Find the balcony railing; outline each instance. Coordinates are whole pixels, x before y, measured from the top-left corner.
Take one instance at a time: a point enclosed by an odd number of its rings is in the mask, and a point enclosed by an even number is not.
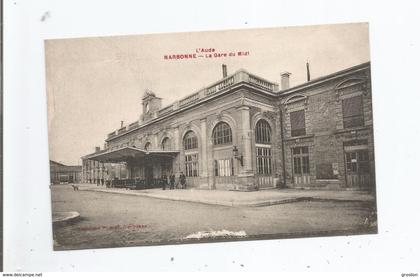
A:
[[[197,101],[199,100],[199,93],[197,92],[184,98],[179,101],[179,107],[182,107]]]
[[[118,130],[118,134],[120,134],[127,131],[127,127],[125,126],[119,129]]]
[[[136,122],[134,122],[130,124],[129,123],[128,129],[130,130],[139,126],[139,124],[137,120]]]
[[[207,88],[206,93],[206,95],[211,95],[216,93],[219,91],[229,87],[235,84],[235,78],[236,74],[232,76],[226,79],[226,78],[219,82]]]
[[[242,82],[250,84],[263,90],[269,92],[273,92],[273,93],[278,91],[278,84],[268,81],[264,79],[251,74],[243,70],[239,70],[232,75],[225,78],[207,87],[176,102],[159,110],[154,118],[166,115],[180,108],[182,108],[206,98],[215,95],[220,92],[234,85]],[[115,136],[126,132],[141,125],[137,122],[134,122],[127,127],[129,128],[124,127],[107,135],[109,139]]]
[[[274,83],[269,82],[254,75],[248,74],[248,81],[253,84],[261,88],[272,92],[278,89],[278,85]]]
[[[237,72],[233,75],[222,80],[206,88],[206,96],[212,95],[218,92],[234,85],[240,82],[245,82],[250,83],[260,88],[269,92],[276,92],[278,89],[278,84],[270,82],[254,75],[252,75],[245,71],[242,70]]]
[[[169,105],[171,106],[168,106],[160,110],[159,110],[158,114],[159,116],[164,115],[171,112],[172,110],[173,112],[173,105]]]

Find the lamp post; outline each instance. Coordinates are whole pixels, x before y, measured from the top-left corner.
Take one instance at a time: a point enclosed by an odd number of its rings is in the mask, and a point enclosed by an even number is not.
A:
[[[239,155],[239,151],[237,147],[235,146],[233,146],[233,154],[234,158],[240,161],[241,166],[243,166],[243,157],[242,153],[241,155]]]

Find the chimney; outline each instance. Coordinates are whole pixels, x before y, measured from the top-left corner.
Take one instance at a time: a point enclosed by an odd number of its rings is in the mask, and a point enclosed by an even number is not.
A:
[[[100,147],[98,146],[95,147],[95,152],[99,152],[100,151]]]
[[[223,78],[227,77],[228,73],[227,75],[227,66],[224,64],[222,64],[222,70]]]
[[[284,72],[282,73],[281,74],[281,90],[284,90],[289,88],[290,87],[289,80],[289,76],[292,74],[288,72]]]
[[[306,63],[307,75],[307,81],[309,82],[311,80],[310,73],[309,62]]]

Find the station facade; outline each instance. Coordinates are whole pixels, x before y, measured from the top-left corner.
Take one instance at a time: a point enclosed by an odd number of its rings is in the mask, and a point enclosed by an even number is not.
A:
[[[143,180],[147,183],[166,175],[175,174],[177,178],[182,171],[187,177],[187,187],[227,190],[252,190],[289,187],[300,188],[375,190],[375,172],[370,71],[370,63],[365,63],[289,88],[290,73],[282,73],[280,85],[243,70],[227,75],[227,69],[223,65],[223,78],[207,87],[165,107],[161,105],[162,100],[154,92],[147,90],[142,99],[143,112],[138,120],[107,135],[104,149],[97,148],[95,152],[82,157],[84,182],[102,184],[109,180]]]

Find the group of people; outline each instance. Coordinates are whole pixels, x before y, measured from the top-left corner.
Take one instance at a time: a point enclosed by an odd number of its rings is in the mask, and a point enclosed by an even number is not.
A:
[[[171,174],[169,177],[169,184],[168,182],[168,177],[165,175],[167,174],[163,174],[161,178],[162,188],[164,190],[166,190],[167,186],[169,185],[169,189],[172,190],[176,188],[179,189],[186,189],[186,177],[182,171],[179,176],[179,181],[177,185],[175,187],[175,178],[176,178],[174,174]]]

